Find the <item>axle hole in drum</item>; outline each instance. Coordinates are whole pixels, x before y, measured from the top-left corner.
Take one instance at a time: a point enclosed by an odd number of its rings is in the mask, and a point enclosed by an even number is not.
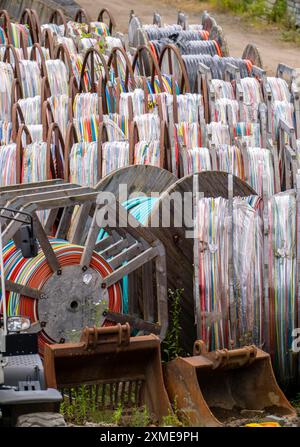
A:
[[[74,311],[78,309],[78,302],[74,300],[74,302],[73,300],[70,304],[71,311],[72,310]]]

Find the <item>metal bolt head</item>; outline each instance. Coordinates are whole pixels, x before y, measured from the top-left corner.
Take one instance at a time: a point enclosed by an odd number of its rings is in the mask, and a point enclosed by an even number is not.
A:
[[[178,234],[174,234],[173,239],[175,244],[177,244],[179,241],[179,235]]]

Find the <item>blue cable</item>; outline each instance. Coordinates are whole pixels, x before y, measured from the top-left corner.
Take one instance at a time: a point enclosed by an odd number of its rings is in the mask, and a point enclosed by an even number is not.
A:
[[[141,224],[145,225],[152,211],[153,207],[159,199],[158,197],[149,197],[141,196],[139,197],[135,197],[126,201],[122,203],[122,206],[130,212]],[[128,276],[124,276],[122,280],[122,289],[123,313],[128,313]],[[97,243],[109,235],[107,233],[103,228],[99,232],[97,239]]]

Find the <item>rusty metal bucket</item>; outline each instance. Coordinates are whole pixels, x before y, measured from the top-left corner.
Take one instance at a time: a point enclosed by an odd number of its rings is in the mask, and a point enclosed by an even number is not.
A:
[[[163,417],[173,412],[164,386],[161,363],[160,350],[160,339],[154,335],[130,337],[130,324],[118,325],[112,327],[92,328],[84,328],[79,343],[71,343],[46,345],[44,355],[45,378],[48,387],[60,389],[63,395],[71,399],[76,398],[76,390],[85,385],[94,387],[93,397],[96,401],[97,409],[104,410],[115,410],[121,405],[124,412],[132,407],[136,409],[146,407],[153,421],[162,422]]]
[[[260,418],[268,414],[287,417],[296,415],[295,411],[286,398],[277,383],[273,371],[269,354],[253,346],[247,346],[243,348],[231,350],[224,349],[211,352],[207,352],[204,341],[199,340],[194,343],[194,356],[185,358],[178,357],[166,364],[164,370],[165,383],[170,400],[176,403],[177,415],[185,425],[194,426],[220,426],[232,419],[240,419],[253,418],[256,411]]]

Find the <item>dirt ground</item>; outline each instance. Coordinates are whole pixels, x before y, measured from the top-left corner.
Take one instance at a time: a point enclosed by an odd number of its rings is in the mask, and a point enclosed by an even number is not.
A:
[[[227,40],[231,56],[241,56],[244,48],[249,43],[253,43],[258,47],[261,54],[264,66],[269,74],[274,73],[279,61],[300,69],[300,48],[294,44],[280,41],[279,31],[271,27],[264,29],[245,24],[239,17],[212,11],[212,13],[223,28]],[[129,14],[130,10],[134,10],[136,15],[141,19],[143,23],[152,23],[153,10],[159,12],[162,17],[163,23],[175,23],[179,9],[188,13],[190,23],[199,23],[201,12],[206,9],[209,11],[212,9],[207,2],[199,0],[153,0],[149,1],[141,0],[112,0],[108,3],[103,0],[77,0],[78,4],[87,9],[92,18],[96,18],[99,11],[104,6],[108,7],[114,16],[117,23],[118,30],[125,33],[127,31]]]

